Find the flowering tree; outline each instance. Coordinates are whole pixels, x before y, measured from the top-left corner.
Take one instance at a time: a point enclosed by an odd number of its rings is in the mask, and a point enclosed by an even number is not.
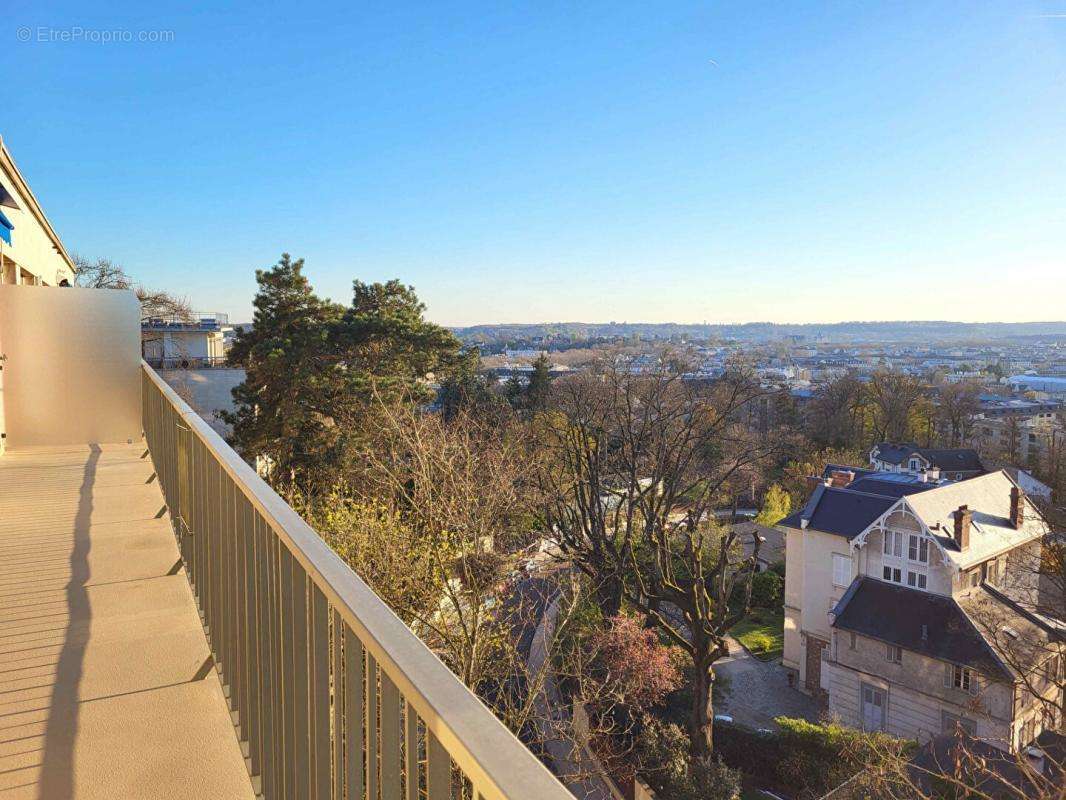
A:
[[[682,677],[669,647],[662,645],[655,630],[643,627],[638,617],[620,614],[609,619],[609,628],[595,636],[594,647],[607,674],[605,684],[617,694],[620,701],[635,711],[643,711],[661,702],[665,696],[680,686]]]

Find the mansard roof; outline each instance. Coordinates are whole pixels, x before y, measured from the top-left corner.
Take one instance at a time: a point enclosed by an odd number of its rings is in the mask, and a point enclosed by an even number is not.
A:
[[[890,583],[873,578],[861,576],[856,578],[833,610],[833,627],[879,640],[928,657],[971,667],[988,676],[1011,680],[1013,676],[959,605],[953,598]]]

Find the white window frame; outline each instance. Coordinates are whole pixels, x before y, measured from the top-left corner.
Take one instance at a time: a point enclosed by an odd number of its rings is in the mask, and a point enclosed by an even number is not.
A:
[[[912,533],[908,535],[907,548],[907,560],[912,563],[928,565],[929,561],[929,539],[920,533]]]
[[[887,648],[886,656],[889,663],[898,664],[902,664],[902,648],[898,646],[889,644]]]
[[[891,558],[898,559],[903,558],[903,538],[904,532],[887,528],[884,532],[883,555]]]
[[[978,682],[977,673],[971,668],[956,664],[951,664],[951,673],[952,687],[972,695],[978,694]]]
[[[833,553],[831,557],[832,573],[832,582],[835,587],[845,588],[851,584],[852,576],[853,562],[851,556],[837,553]]]
[[[928,590],[928,566],[930,558],[930,539],[922,533],[890,529],[885,529],[884,534],[882,579],[888,582],[906,586],[919,590]]]

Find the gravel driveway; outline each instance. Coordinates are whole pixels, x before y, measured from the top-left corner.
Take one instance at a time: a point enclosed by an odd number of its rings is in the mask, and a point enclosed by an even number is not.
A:
[[[778,661],[762,662],[752,656],[732,637],[728,637],[729,655],[715,663],[716,676],[728,678],[729,685],[723,700],[716,703],[715,713],[732,716],[734,722],[755,728],[776,728],[773,717],[782,716],[806,719],[817,723],[825,707],[814,699],[788,686],[787,673]]]

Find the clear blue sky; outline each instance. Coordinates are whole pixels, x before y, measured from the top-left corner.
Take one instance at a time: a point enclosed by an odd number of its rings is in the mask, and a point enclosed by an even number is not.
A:
[[[2,135],[70,250],[115,259],[148,285],[186,293],[197,306],[249,318],[255,268],[271,265],[284,250],[306,258],[315,287],[335,300],[349,300],[351,279],[401,279],[416,286],[434,320],[449,324],[530,321],[827,321],[857,319],[1033,320],[1066,318],[1066,1],[767,3],[744,2],[310,3],[234,2],[214,11],[193,3],[55,3],[39,0],[4,8]],[[84,30],[172,31],[172,42],[43,42],[78,27]]]

